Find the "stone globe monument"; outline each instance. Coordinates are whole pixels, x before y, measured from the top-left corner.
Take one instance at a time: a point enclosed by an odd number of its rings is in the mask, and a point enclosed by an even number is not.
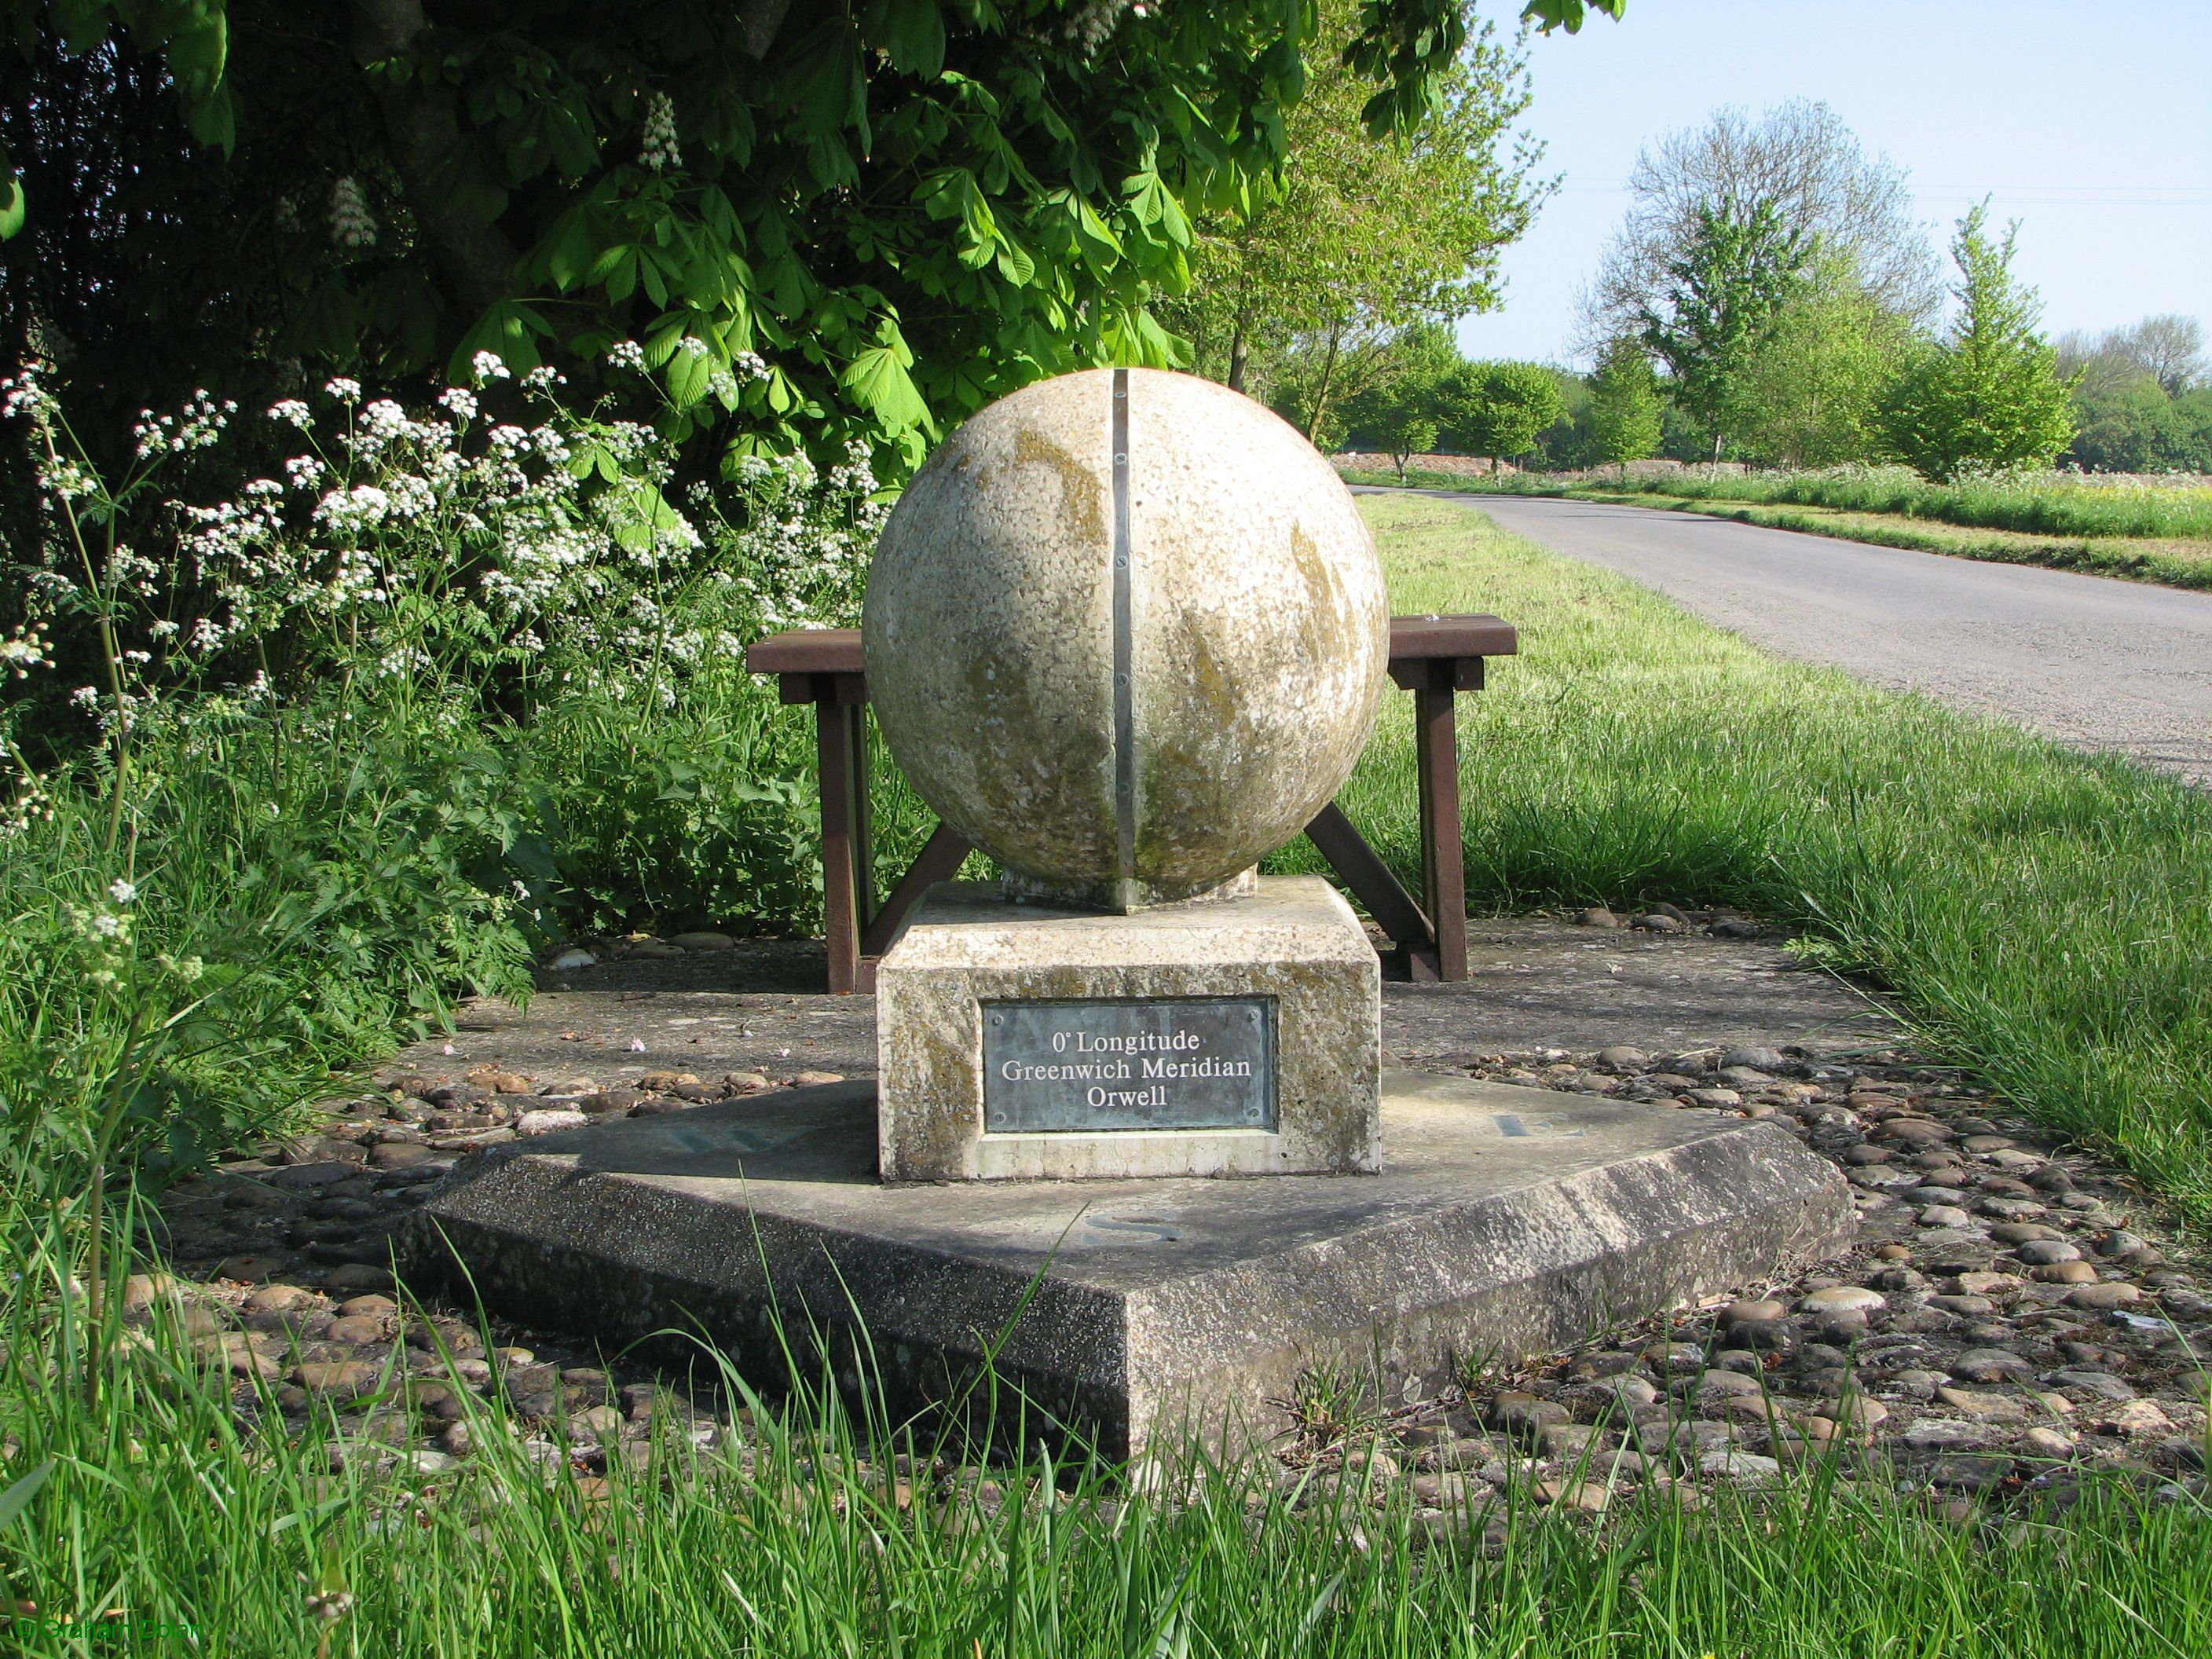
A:
[[[1132,368],[1081,372],[1030,386],[984,410],[945,441],[908,487],[886,527],[870,575],[863,638],[871,699],[894,757],[945,822],[1000,861],[1005,884],[939,883],[910,913],[877,973],[879,1171],[891,1181],[1371,1172],[1379,1167],[1379,966],[1356,915],[1326,880],[1256,877],[1257,860],[1300,831],[1341,787],[1372,727],[1387,674],[1387,597],[1370,534],[1334,469],[1288,425],[1239,394],[1191,376]]]
[[[1255,863],[1298,833],[1342,786],[1369,735],[1385,687],[1389,621],[1385,589],[1370,533],[1334,468],[1295,430],[1255,402],[1208,380],[1164,371],[1101,369],[1067,374],[1018,390],[971,418],[943,444],[907,489],[884,531],[870,574],[863,635],[871,700],[888,745],[917,791],[945,822],[999,860],[1016,892],[1116,910],[1249,890]]]
[[[876,972],[878,1078],[793,1089],[483,1149],[428,1195],[409,1249],[428,1265],[460,1255],[453,1287],[530,1316],[632,1340],[676,1329],[708,1331],[761,1381],[835,1374],[892,1413],[996,1410],[1024,1438],[1066,1425],[1115,1456],[1198,1434],[1252,1445],[1283,1427],[1279,1405],[1316,1365],[1392,1383],[1389,1399],[1435,1398],[1474,1352],[1517,1358],[1720,1294],[1849,1246],[1857,1218],[1835,1170],[1769,1122],[1431,1074],[1381,1075],[1379,963],[1358,916],[1321,877],[1255,877],[1255,862],[1305,825],[1350,771],[1375,714],[1386,655],[1383,589],[1365,530],[1322,459],[1275,418],[1225,389],[1173,374],[1115,369],[1070,375],[1016,392],[954,433],[910,486],[884,535],[867,597],[865,668],[890,747],[931,805],[1012,872],[1011,882],[937,882],[908,912]],[[1479,981],[1453,1016],[1481,1031],[1487,998]]]

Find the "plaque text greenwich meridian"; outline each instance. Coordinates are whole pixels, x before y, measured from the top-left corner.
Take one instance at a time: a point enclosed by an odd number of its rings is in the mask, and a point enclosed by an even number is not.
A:
[[[1275,1034],[1273,998],[1224,998],[988,1001],[982,1005],[984,1126],[987,1133],[1101,1132],[1176,1129],[1274,1129],[1276,1118]]]

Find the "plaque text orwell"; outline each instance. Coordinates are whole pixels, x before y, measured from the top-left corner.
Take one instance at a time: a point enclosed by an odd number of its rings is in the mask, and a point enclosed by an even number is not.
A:
[[[982,1004],[984,1115],[986,1133],[1053,1133],[1274,1128],[1276,1112],[1275,1010],[1269,997],[992,1001]]]

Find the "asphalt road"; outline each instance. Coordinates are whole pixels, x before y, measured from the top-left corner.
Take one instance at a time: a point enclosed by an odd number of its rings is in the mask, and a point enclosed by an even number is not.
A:
[[[2077,748],[2113,750],[2212,786],[2212,594],[2095,576],[1885,548],[1665,511],[1567,500],[1466,495],[1447,497],[1486,512],[1502,526],[1564,553],[1614,569],[1665,593],[1693,612],[1784,656],[1839,666],[1886,686],[1914,689],[1965,708],[2016,720]]]

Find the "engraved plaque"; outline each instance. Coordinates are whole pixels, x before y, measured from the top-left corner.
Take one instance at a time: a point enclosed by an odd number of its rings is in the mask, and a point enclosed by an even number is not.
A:
[[[982,1004],[984,1127],[987,1133],[1061,1133],[1274,1128],[1276,1117],[1275,1008],[1270,997],[992,1001]]]

